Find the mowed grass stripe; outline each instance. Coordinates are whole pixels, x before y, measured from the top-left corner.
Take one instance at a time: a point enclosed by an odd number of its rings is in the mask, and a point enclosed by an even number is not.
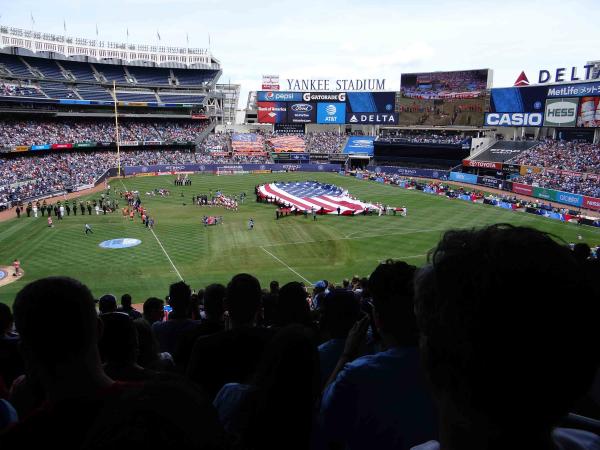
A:
[[[410,264],[423,265],[427,254],[439,240],[444,230],[455,228],[471,228],[499,222],[530,226],[555,234],[568,242],[576,242],[580,233],[589,244],[596,245],[600,242],[600,229],[567,224],[531,215],[398,188],[393,186],[326,173],[289,173],[281,174],[230,176],[194,175],[192,186],[175,187],[172,176],[130,178],[123,181],[127,188],[139,191],[143,202],[156,222],[155,231],[166,251],[185,280],[198,290],[212,282],[226,283],[235,273],[246,272],[256,275],[265,287],[272,278],[284,282],[301,279],[263,250],[262,246],[307,279],[313,281],[325,278],[336,282],[353,275],[368,276],[379,261],[389,258],[409,258]],[[46,227],[46,218],[23,218],[0,223],[0,264],[9,265],[15,257],[20,259],[27,274],[24,278],[0,289],[0,301],[12,303],[15,293],[29,281],[49,275],[66,275],[78,278],[90,286],[96,297],[108,292],[118,295],[129,292],[137,303],[150,296],[165,297],[169,284],[179,279],[151,233],[137,220],[131,222],[119,214],[67,217],[52,229]],[[408,207],[408,216],[356,217],[319,216],[317,221],[299,216],[275,220],[274,206],[256,203],[253,193],[255,184],[277,181],[302,181],[315,180],[336,184],[362,200]],[[191,197],[219,190],[230,196],[245,192],[249,196],[238,212],[192,205]],[[124,237],[138,238],[143,244],[130,249],[108,250],[97,247],[101,241]],[[224,225],[206,227],[201,225],[202,215],[223,215]],[[171,196],[163,198],[145,195],[157,187],[171,189]],[[88,221],[92,226],[95,234],[85,237],[82,227]],[[253,231],[246,229],[249,217],[255,218],[256,225]],[[112,188],[124,189],[120,182],[112,181]]]

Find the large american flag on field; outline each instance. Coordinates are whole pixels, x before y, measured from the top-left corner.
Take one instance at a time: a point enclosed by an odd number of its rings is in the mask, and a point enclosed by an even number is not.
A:
[[[300,210],[310,212],[314,210],[318,213],[333,214],[337,214],[337,208],[340,207],[340,214],[345,215],[361,214],[365,209],[374,210],[380,210],[379,206],[359,201],[349,196],[348,192],[332,184],[325,184],[308,181],[306,182],[272,183],[263,185],[258,188],[259,194],[264,198],[271,199],[280,204]]]

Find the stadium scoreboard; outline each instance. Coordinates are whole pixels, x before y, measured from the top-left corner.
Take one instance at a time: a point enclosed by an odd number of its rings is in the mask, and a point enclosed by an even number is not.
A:
[[[258,119],[259,123],[282,124],[325,124],[342,125],[346,124],[397,125],[399,116],[396,112],[396,92],[307,92],[285,91],[257,91],[257,99]]]

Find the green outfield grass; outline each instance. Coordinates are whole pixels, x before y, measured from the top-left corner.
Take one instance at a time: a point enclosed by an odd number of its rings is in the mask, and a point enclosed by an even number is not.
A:
[[[172,176],[130,178],[111,182],[113,188],[140,191],[142,200],[156,221],[155,236],[137,220],[131,222],[118,212],[105,216],[66,217],[50,230],[45,219],[22,218],[0,223],[0,265],[8,265],[18,257],[26,273],[23,278],[0,289],[0,302],[12,303],[15,295],[26,283],[41,277],[63,275],[80,279],[90,287],[94,295],[131,293],[137,304],[150,296],[165,297],[170,283],[180,280],[173,266],[195,290],[214,282],[226,283],[235,273],[248,272],[257,276],[264,287],[274,278],[282,283],[293,280],[315,282],[324,278],[336,282],[354,275],[368,276],[379,262],[388,258],[402,259],[416,265],[425,264],[427,252],[435,245],[444,231],[453,228],[467,228],[502,222],[530,226],[552,233],[569,242],[575,242],[579,233],[591,246],[600,243],[600,230],[563,223],[527,214],[440,197],[334,174],[289,173],[285,174],[222,176],[202,175],[192,176],[192,187],[174,187]],[[254,202],[254,186],[259,183],[311,179],[337,184],[362,200],[408,207],[408,216],[358,217],[319,216],[316,222],[301,216],[275,220],[274,206]],[[192,205],[191,196],[208,192],[210,188],[231,195],[245,191],[249,196],[238,212]],[[143,244],[129,249],[103,249],[98,246],[101,241],[125,237],[141,239]],[[206,227],[200,225],[203,214],[224,216],[224,225]],[[173,194],[168,198],[148,197],[144,193],[155,188],[169,188]],[[95,234],[86,236],[83,229],[86,221],[92,225]],[[246,229],[249,217],[255,218],[256,225],[253,231]]]

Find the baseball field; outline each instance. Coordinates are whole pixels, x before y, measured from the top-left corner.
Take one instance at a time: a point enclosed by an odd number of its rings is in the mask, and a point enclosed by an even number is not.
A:
[[[280,174],[219,176],[194,174],[191,186],[174,186],[172,176],[128,178],[110,181],[113,198],[120,191],[139,191],[142,202],[155,222],[153,230],[146,228],[137,217],[133,222],[119,211],[105,215],[67,216],[50,229],[45,218],[21,217],[0,223],[0,266],[10,266],[15,257],[20,260],[25,275],[0,287],[0,301],[10,304],[19,290],[27,283],[41,277],[63,275],[79,279],[89,286],[96,298],[108,292],[119,296],[129,292],[137,304],[151,296],[165,297],[170,283],[183,279],[197,290],[213,282],[226,283],[235,273],[246,272],[256,275],[264,287],[274,278],[282,283],[294,280],[310,283],[325,279],[338,283],[352,275],[368,276],[380,261],[390,258],[403,260],[416,265],[424,264],[429,250],[433,248],[443,232],[448,229],[478,227],[499,222],[529,226],[552,233],[567,242],[579,242],[578,235],[591,245],[600,244],[600,229],[560,222],[529,214],[505,210],[487,205],[475,204],[335,174],[284,173]],[[255,202],[254,186],[265,182],[315,180],[338,185],[360,200],[407,207],[408,216],[318,216],[317,221],[301,216],[291,216],[275,220],[275,206]],[[192,205],[192,196],[218,191],[230,196],[248,193],[246,201],[235,211]],[[138,239],[142,244],[129,248],[100,248],[99,243],[122,238]],[[205,227],[201,220],[204,215],[223,216],[223,224]],[[172,194],[166,197],[146,195],[155,189],[169,189]],[[84,234],[85,223],[91,224],[93,234]],[[249,230],[247,225],[250,218],[255,220],[254,230]],[[99,193],[82,199],[100,199]]]

